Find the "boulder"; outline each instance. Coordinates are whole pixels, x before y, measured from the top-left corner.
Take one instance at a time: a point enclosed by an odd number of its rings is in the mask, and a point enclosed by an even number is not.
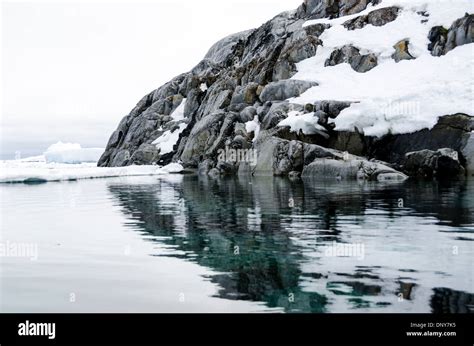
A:
[[[460,161],[460,157],[457,151],[448,148],[444,148],[436,151],[428,150],[424,150],[407,153],[403,164],[403,170],[411,176],[415,177],[431,179],[431,178],[452,179],[465,176],[465,170]]]
[[[350,45],[346,45],[333,51],[328,59],[325,63],[325,66],[334,66],[342,63],[346,63],[350,64],[352,68],[357,72],[363,73],[369,71],[377,66],[378,60],[377,56],[372,53],[364,55],[361,55],[359,49]]]
[[[368,14],[351,19],[343,23],[343,26],[349,30],[353,30],[360,29],[364,27],[369,24],[376,26],[382,26],[395,20],[397,17],[400,10],[397,6],[392,6],[379,9],[372,11]]]
[[[317,83],[313,82],[298,80],[281,80],[283,81],[272,82],[265,86],[260,96],[261,102],[274,101],[282,101],[291,98],[299,96],[311,87],[319,85]]]
[[[257,93],[257,89],[259,85],[256,83],[250,83],[244,86],[238,86],[235,90],[234,94],[232,96],[230,104],[240,104],[253,105],[258,99]]]
[[[409,44],[409,40],[404,39],[396,43],[393,47],[396,51],[391,56],[397,63],[403,60],[411,60],[415,58],[410,54],[410,53],[408,49]]]
[[[466,44],[474,42],[474,14],[466,14],[465,16],[456,20],[449,29],[447,29],[441,26],[436,26],[431,29],[428,36],[430,43],[428,48],[433,56],[439,56],[444,55],[456,47]]]

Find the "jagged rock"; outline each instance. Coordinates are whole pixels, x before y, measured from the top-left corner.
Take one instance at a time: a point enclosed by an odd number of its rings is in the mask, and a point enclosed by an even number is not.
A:
[[[298,141],[290,141],[274,137],[271,137],[265,141],[265,145],[260,145],[258,149],[258,161],[254,171],[254,175],[277,175],[275,176],[288,175],[291,171],[293,176],[297,172],[302,172],[302,178],[333,179],[348,179],[353,180],[357,179],[387,181],[391,180],[402,181],[408,177],[385,164],[378,162],[371,162],[361,157],[355,156],[335,150],[322,147],[317,145],[309,144]]]
[[[156,163],[158,160],[160,156],[159,150],[157,149],[155,145],[149,144],[142,144],[139,148],[139,149],[134,152],[130,159],[130,164],[141,165],[146,165],[152,163]]]
[[[411,60],[415,58],[409,53],[408,47],[409,45],[409,40],[404,39],[396,43],[393,47],[395,49],[395,53],[393,53],[391,57],[397,62],[399,62],[403,60]]]
[[[235,62],[234,59],[237,50],[241,48],[242,43],[246,41],[253,32],[253,30],[245,31],[230,35],[219,41],[212,46],[209,50],[203,60],[207,60],[213,64],[218,65],[224,66],[228,66]]]
[[[433,56],[439,56],[444,55],[456,47],[466,44],[474,42],[474,14],[467,14],[462,18],[460,18],[453,23],[448,30],[441,26],[436,26],[431,29],[428,36],[431,43],[429,44],[428,48],[431,52]]]
[[[181,159],[185,165],[192,167],[197,167],[202,160],[207,159],[213,154],[211,148],[215,148],[217,146],[223,146],[224,136],[225,132],[229,131],[229,118],[226,118],[226,113],[222,112],[210,114],[202,119],[192,128],[181,155]]]
[[[240,112],[239,120],[244,123],[245,123],[254,119],[254,118],[257,114],[257,110],[253,106],[249,106],[245,108]]]
[[[362,11],[366,9],[369,4],[378,4],[381,0],[305,0],[305,1],[300,10],[303,15],[311,19],[323,18],[326,17],[331,18],[335,18],[348,15],[357,13]]]
[[[430,130],[426,129],[409,134],[393,135],[387,135],[379,139],[371,138],[366,139],[367,148],[368,148],[367,156],[379,159],[383,161],[394,163],[400,163],[405,159],[405,153],[427,149],[435,151],[442,148],[450,148],[460,153],[462,153],[468,142],[474,129],[474,118],[464,114],[456,114],[440,118],[437,124]]]
[[[236,87],[235,82],[225,80],[214,84],[207,90],[206,95],[197,111],[196,116],[197,120],[201,119],[205,116],[219,111],[225,108],[230,105],[231,100],[233,93],[234,88]]]
[[[298,80],[284,80],[280,81],[274,82],[268,84],[263,90],[260,96],[261,102],[274,101],[282,101],[290,98],[299,96],[307,90],[312,87],[317,85],[317,83],[313,82]]]
[[[355,132],[335,132],[333,120],[342,110],[350,106],[351,102],[322,100],[313,104],[300,105],[290,104],[287,99],[300,95],[317,84],[305,81],[287,79],[294,75],[297,63],[314,55],[322,43],[319,37],[330,25],[320,23],[302,27],[308,18],[336,17],[361,12],[370,3],[374,4],[380,1],[358,0],[307,0],[299,9],[280,14],[256,29],[232,35],[216,43],[192,70],[180,75],[143,97],[128,115],[124,117],[110,138],[107,147],[98,164],[102,166],[120,166],[134,164],[164,164],[181,161],[186,168],[199,170],[213,176],[238,172],[247,174],[255,168],[241,162],[232,167],[218,163],[217,152],[226,146],[238,149],[257,149],[259,153],[256,174],[285,175],[301,171],[316,160],[326,158],[341,162],[344,151],[401,165],[407,152],[429,149],[452,148],[460,153],[460,164],[472,167],[472,123],[468,115],[456,115],[442,118],[433,129],[405,135],[389,135],[379,139],[364,136]],[[458,45],[472,42],[472,14],[455,21],[450,30],[433,30],[430,36],[433,54],[443,54]],[[361,55],[358,47],[344,46],[334,52],[326,64],[333,65],[345,62],[358,72],[366,72],[376,66],[378,57],[373,54]],[[292,132],[288,127],[277,127],[278,123],[285,118],[291,110],[314,114],[325,130],[312,135]],[[398,7],[386,7],[346,22],[349,27],[356,28],[369,24],[382,25],[395,19],[398,14]],[[161,154],[151,143],[166,131],[173,131],[182,123],[187,124],[170,153]],[[411,58],[407,49],[408,41],[404,40],[395,45],[394,60]],[[170,115],[185,99],[184,120],[177,121]],[[255,132],[247,133],[245,124],[256,119],[261,130],[255,139]],[[384,172],[377,175],[385,179],[399,177],[395,172]],[[365,175],[372,180],[372,175]]]
[[[290,111],[303,111],[303,106],[295,104],[291,104],[286,101],[283,102],[274,102],[271,106],[266,114],[262,120],[261,125],[262,129],[265,130],[273,128],[278,125],[279,122],[286,118]]]
[[[236,88],[231,100],[231,104],[241,104],[252,105],[256,102],[258,101],[257,90],[257,89],[259,85],[256,83],[250,83],[244,86],[239,86]]]
[[[318,38],[321,33],[328,27],[328,25],[318,24],[295,31],[286,41],[276,62],[273,73],[273,80],[275,81],[287,79],[291,78],[296,72],[296,63],[314,56],[317,51],[317,47],[323,43]]]
[[[378,62],[378,58],[375,54],[371,53],[372,54],[362,55],[356,56],[352,58],[350,64],[352,68],[356,71],[360,73],[364,73],[371,70],[372,69],[377,66]]]
[[[130,158],[130,152],[127,150],[119,150],[121,151],[117,152],[110,164],[110,167],[117,167],[124,166],[128,165],[128,162]]]
[[[329,59],[325,62],[325,66],[334,66],[342,63],[346,63],[350,64],[353,69],[358,72],[363,73],[368,71],[372,69],[377,66],[378,60],[377,56],[373,53],[364,55],[361,55],[359,49],[350,45],[347,45],[333,51],[330,56]]]
[[[465,175],[465,171],[459,159],[459,155],[457,151],[448,148],[444,148],[436,151],[428,150],[424,150],[408,153],[405,155],[405,159],[403,166],[404,171],[411,176],[430,179],[434,177],[439,178],[446,178],[453,179]]]
[[[397,17],[400,10],[398,7],[392,6],[394,7],[387,7],[372,11],[368,14],[354,18],[343,23],[343,26],[349,30],[353,30],[360,29],[364,27],[369,24],[376,26],[382,26],[390,22],[394,21]]]

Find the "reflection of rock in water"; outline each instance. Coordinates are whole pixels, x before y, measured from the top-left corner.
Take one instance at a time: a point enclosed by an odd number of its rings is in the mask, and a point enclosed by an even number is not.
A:
[[[301,263],[305,260],[304,252],[317,252],[317,246],[325,242],[343,242],[345,236],[340,218],[346,215],[363,216],[369,208],[377,208],[383,204],[389,218],[397,219],[400,208],[397,201],[402,197],[407,207],[422,211],[429,207],[429,214],[455,224],[472,222],[472,216],[466,207],[462,208],[458,198],[464,198],[462,184],[451,187],[439,186],[429,189],[422,185],[393,185],[341,183],[337,184],[306,181],[291,182],[280,178],[239,178],[211,180],[186,175],[182,182],[174,183],[157,179],[156,184],[118,185],[109,185],[109,189],[129,219],[129,225],[135,230],[160,237],[158,241],[172,248],[166,255],[184,258],[223,274],[213,275],[210,279],[221,287],[217,296],[228,299],[239,299],[264,302],[270,307],[280,307],[288,311],[322,312],[327,311],[328,298],[316,292],[305,291],[301,287],[301,281],[308,277],[318,281],[319,273],[301,273]],[[367,279],[379,280],[378,276],[365,269],[360,269],[352,273],[336,273],[349,279],[344,285],[351,287],[350,301],[357,307],[369,306],[367,301],[358,298],[365,296],[380,296],[383,286],[360,283]],[[294,215],[312,217],[304,219],[303,231],[312,235],[310,243],[293,242],[295,235],[292,222]],[[400,284],[400,291],[406,299],[410,299],[412,287]],[[362,217],[351,222],[364,222]],[[456,209],[457,213],[447,212]]]
[[[433,313],[474,313],[474,294],[464,292],[456,291],[450,289],[444,288],[436,288],[430,302],[431,307]]]
[[[412,298],[412,293],[415,286],[416,288],[416,284],[414,283],[408,283],[400,281],[400,288],[398,294],[401,294],[401,297],[406,300],[411,300]]]
[[[271,183],[250,185],[248,181],[240,182],[236,180],[218,182],[192,179],[185,179],[183,183],[173,188],[183,202],[185,207],[171,208],[166,198],[168,183],[161,181],[154,185],[109,186],[110,191],[116,196],[138,230],[143,230],[155,236],[161,236],[160,241],[188,254],[187,258],[211,269],[225,274],[213,276],[211,280],[220,286],[219,296],[228,299],[242,299],[265,302],[270,307],[282,307],[288,311],[303,311],[324,312],[326,299],[318,294],[302,292],[298,285],[300,274],[299,263],[302,257],[296,246],[291,242],[289,232],[280,226],[281,216],[288,213],[289,186]],[[185,236],[179,233],[176,226],[178,219],[185,220]]]

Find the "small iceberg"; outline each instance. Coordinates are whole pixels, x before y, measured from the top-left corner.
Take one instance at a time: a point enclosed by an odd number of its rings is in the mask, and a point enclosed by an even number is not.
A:
[[[89,162],[93,163],[98,161],[105,149],[103,148],[82,148],[80,144],[76,143],[66,143],[58,142],[50,146],[43,154],[46,162],[49,163],[62,163],[75,164]]]

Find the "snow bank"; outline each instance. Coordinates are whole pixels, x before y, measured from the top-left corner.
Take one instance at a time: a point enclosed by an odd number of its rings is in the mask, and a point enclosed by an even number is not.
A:
[[[51,181],[66,181],[84,179],[131,176],[138,176],[161,175],[180,172],[184,169],[180,164],[174,163],[164,167],[154,166],[139,166],[117,167],[110,168],[98,167],[93,163],[69,164],[40,162],[36,162],[20,160],[8,160],[6,161],[0,161],[0,183],[35,183]]]
[[[432,128],[437,122],[440,116],[457,113],[472,114],[474,108],[472,92],[474,45],[470,44],[458,47],[441,57],[433,57],[428,50],[428,33],[433,26],[442,25],[449,28],[456,19],[463,17],[465,13],[474,13],[474,1],[383,0],[379,5],[370,7],[361,13],[332,20],[322,19],[309,21],[304,24],[328,23],[333,25],[320,36],[324,46],[318,48],[317,55],[298,64],[298,73],[292,78],[317,82],[319,86],[311,88],[300,96],[289,101],[302,104],[323,100],[361,101],[342,111],[335,120],[336,130],[352,130],[356,128],[371,136],[382,136],[388,133],[398,134],[415,132],[425,128]],[[378,66],[366,73],[357,73],[347,64],[325,67],[324,65],[333,50],[349,43],[360,49],[362,54],[370,51],[379,55]],[[403,8],[395,21],[380,27],[368,25],[361,29],[350,31],[341,25],[346,21],[376,9],[395,5]],[[410,40],[409,51],[417,59],[396,63],[390,56],[395,52],[393,45],[404,39]],[[424,11],[429,13],[429,17],[424,17],[419,14]]]
[[[74,143],[65,143],[59,142],[52,145],[43,154],[46,162],[51,163],[66,163],[73,164],[89,162],[97,162],[104,151],[104,148],[82,148],[80,144]]]
[[[170,153],[173,151],[173,147],[175,146],[179,139],[180,134],[186,129],[187,125],[186,123],[181,123],[178,129],[174,130],[173,132],[169,130],[164,132],[160,137],[155,140],[152,144],[156,146],[160,150],[160,154],[162,155]],[[181,103],[173,112],[170,116],[173,120],[177,122],[181,121],[185,119],[184,115],[184,111],[186,102],[185,98]]]

